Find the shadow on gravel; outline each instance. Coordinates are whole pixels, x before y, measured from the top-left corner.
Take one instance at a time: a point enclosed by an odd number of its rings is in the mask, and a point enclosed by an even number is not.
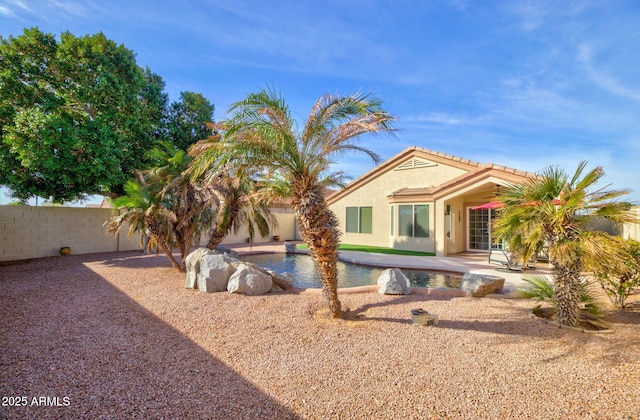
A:
[[[449,320],[440,318],[438,324],[435,328],[442,328],[474,331],[519,336],[525,336],[540,337],[540,325],[533,320],[528,319],[516,320],[507,319],[485,320]],[[407,324],[412,322],[408,313],[407,318],[375,317],[366,316],[365,313],[368,309],[393,305],[398,305],[410,303],[415,303],[415,308],[421,307],[428,311],[428,307],[429,301],[447,301],[458,297],[454,296],[422,295],[418,295],[412,294],[399,296],[392,299],[363,305],[345,314],[345,319],[352,321],[380,321]],[[526,308],[521,310],[525,312],[529,312]]]
[[[618,309],[610,311],[606,314],[605,319],[609,320],[612,322],[620,324],[640,325],[640,300],[627,304],[624,309]]]
[[[84,265],[85,261],[96,260],[97,256],[69,257],[61,265],[59,260],[43,259],[20,265],[0,267],[0,396],[26,397],[27,406],[0,406],[0,419],[89,418],[263,418],[296,419],[297,415],[276,401],[180,332],[156,317]],[[138,258],[129,253],[127,258],[112,257],[105,263],[128,267],[134,261],[139,268]],[[156,265],[154,257],[140,257]]]
[[[163,267],[172,268],[171,263],[167,257],[162,253],[153,253],[149,254],[139,251],[124,251],[124,252],[101,254],[94,254],[98,258],[94,260],[84,260],[87,262],[100,262],[107,267],[126,268],[150,268]],[[180,262],[180,257],[178,253],[174,253],[174,257]]]
[[[350,310],[343,315],[346,320],[353,321],[380,321],[404,324],[411,324],[411,318],[373,317],[364,315],[370,309],[378,307],[385,307],[395,305],[400,305],[410,303],[415,303],[416,308],[427,305],[429,301],[446,301],[455,298],[456,296],[422,295],[420,294],[412,294],[408,295],[400,295],[391,299],[367,304],[361,306],[355,309]]]
[[[444,320],[440,319],[438,328],[443,328],[460,330],[464,330],[511,335],[539,337],[540,333],[539,326],[534,321],[529,319],[523,320],[498,320],[492,321]]]

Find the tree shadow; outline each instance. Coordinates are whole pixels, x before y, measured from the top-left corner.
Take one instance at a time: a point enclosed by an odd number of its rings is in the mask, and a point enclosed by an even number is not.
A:
[[[517,319],[504,319],[498,318],[489,320],[485,319],[469,320],[444,319],[440,318],[435,328],[475,331],[513,336],[527,336],[543,338],[540,333],[541,324],[530,316]],[[398,296],[388,300],[365,304],[344,314],[346,320],[359,322],[374,321],[379,321],[406,324],[412,324],[409,313],[406,318],[371,316],[365,314],[369,309],[394,305],[403,305],[409,303],[415,303],[417,307],[426,305],[428,311],[428,301],[447,301],[460,296],[417,295],[416,294]],[[515,310],[522,314],[530,313],[529,309],[519,308]]]
[[[640,300],[626,304],[624,309],[613,309],[606,312],[605,317],[608,321],[619,324],[640,325]]]
[[[162,267],[173,268],[167,256],[162,253],[147,253],[140,251],[123,251],[115,253],[91,254],[91,259],[84,259],[85,262],[98,262],[104,266],[118,268],[129,268],[133,269],[140,268],[153,268]],[[180,257],[178,253],[174,252],[174,256],[180,262]]]
[[[404,324],[411,323],[410,319],[403,318],[379,317],[366,316],[365,312],[373,308],[385,307],[393,305],[401,305],[409,303],[423,304],[429,301],[441,301],[450,300],[458,296],[452,296],[432,294],[433,295],[423,294],[410,294],[408,295],[398,295],[386,300],[364,304],[354,309],[350,309],[343,314],[344,320],[355,321],[384,321]]]
[[[295,419],[299,417],[176,329],[145,309],[82,263],[99,260],[100,255],[68,258],[64,264],[55,265],[56,275],[52,275],[51,263],[47,258],[18,266],[0,267],[0,364],[0,395],[5,396],[27,396],[29,405],[25,407],[0,407],[0,418],[225,418],[278,418]],[[104,263],[127,267],[134,263],[139,267],[139,259],[157,264],[154,257],[140,257],[126,253],[131,262],[117,254]],[[58,397],[49,401],[49,406],[32,405],[32,397]]]

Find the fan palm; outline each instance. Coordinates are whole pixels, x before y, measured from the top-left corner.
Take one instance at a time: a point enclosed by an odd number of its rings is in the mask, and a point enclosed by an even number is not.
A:
[[[323,95],[313,106],[302,131],[296,130],[296,124],[284,100],[272,90],[263,90],[249,95],[231,107],[232,117],[220,127],[225,131],[222,139],[214,145],[212,140],[205,140],[195,147],[194,173],[198,174],[220,164],[231,164],[247,168],[264,168],[271,178],[278,178],[287,182],[292,206],[299,223],[300,233],[319,271],[331,316],[341,317],[341,307],[337,292],[337,267],[340,232],[337,228],[337,218],[327,205],[324,195],[324,180],[333,178],[329,172],[330,160],[338,154],[350,151],[362,152],[378,163],[379,157],[372,151],[357,145],[354,140],[365,133],[391,132],[395,118],[381,107],[381,101],[370,99],[365,93],[346,96]]]
[[[547,168],[537,177],[523,184],[509,186],[500,199],[504,204],[494,224],[495,238],[507,241],[511,249],[520,252],[524,262],[535,256],[545,243],[549,248],[549,258],[554,270],[554,291],[558,306],[557,322],[567,325],[574,325],[579,321],[581,272],[612,257],[606,250],[610,237],[606,232],[589,230],[595,219],[606,219],[618,224],[635,220],[629,211],[632,204],[615,200],[631,191],[627,190],[608,190],[595,187],[604,175],[603,168],[597,167],[585,173],[586,162],[581,162],[572,176],[557,168]]]

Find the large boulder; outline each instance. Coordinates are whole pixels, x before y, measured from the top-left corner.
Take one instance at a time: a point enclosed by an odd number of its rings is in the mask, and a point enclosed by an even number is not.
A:
[[[227,286],[227,290],[232,293],[241,293],[241,294],[253,296],[265,294],[271,290],[273,283],[271,275],[246,264],[240,263],[235,271],[229,279]]]
[[[482,297],[488,294],[498,293],[503,290],[505,279],[500,277],[490,275],[470,273],[467,273],[463,276],[460,288],[462,290],[469,296],[476,297]]]
[[[202,291],[207,293],[223,291],[227,289],[227,284],[231,275],[235,270],[237,261],[229,256],[215,252],[204,253],[200,259],[199,268],[197,272],[197,288]]]
[[[404,275],[400,269],[396,268],[385,269],[378,279],[377,283],[379,287],[379,294],[402,295],[411,294],[412,290],[409,278]]]
[[[256,270],[266,274],[270,275],[273,283],[281,289],[285,290],[292,287],[295,279],[293,274],[288,272],[278,273],[274,270],[268,268],[262,267],[254,263],[238,261],[240,263],[244,264],[249,267]]]
[[[194,289],[196,287],[198,274],[200,267],[201,260],[204,255],[210,254],[214,254],[215,252],[207,248],[198,248],[192,252],[187,256],[185,260],[186,272],[186,278],[185,287],[190,289]]]

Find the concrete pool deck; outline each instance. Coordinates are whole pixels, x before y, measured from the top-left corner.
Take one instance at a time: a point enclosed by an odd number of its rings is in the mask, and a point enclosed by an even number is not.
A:
[[[447,257],[429,256],[412,256],[374,253],[355,251],[340,251],[339,259],[346,262],[387,268],[392,267],[411,269],[419,269],[440,271],[464,274],[468,272],[501,277],[505,279],[504,292],[510,293],[516,290],[518,286],[522,284],[522,272],[510,271],[498,265],[489,263],[487,255],[482,253],[462,254]],[[236,252],[240,255],[267,253],[285,253],[285,247],[283,242],[268,242],[253,244],[226,244],[222,246]],[[526,270],[524,274],[532,274],[551,275],[551,270],[548,264],[540,262],[534,270]],[[297,253],[305,253],[303,250]]]

